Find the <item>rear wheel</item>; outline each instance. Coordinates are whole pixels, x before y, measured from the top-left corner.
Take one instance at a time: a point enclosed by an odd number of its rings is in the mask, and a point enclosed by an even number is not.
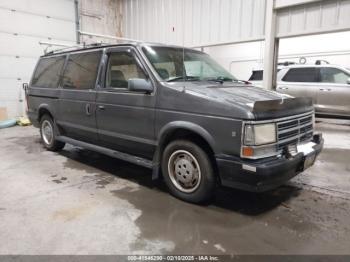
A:
[[[41,118],[40,123],[40,131],[41,139],[45,147],[46,148],[51,151],[58,151],[62,149],[65,145],[65,143],[56,140],[56,131],[55,129],[56,127],[54,123],[52,118],[48,115],[46,114]]]
[[[167,145],[163,153],[162,164],[162,171],[164,179],[171,193],[178,198],[189,202],[198,203],[208,200],[213,195],[216,182],[211,161],[206,152],[199,146],[187,140],[176,140]]]

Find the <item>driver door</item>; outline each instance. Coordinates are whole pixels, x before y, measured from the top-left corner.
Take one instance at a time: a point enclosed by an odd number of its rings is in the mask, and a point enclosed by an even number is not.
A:
[[[155,90],[150,94],[128,91],[128,79],[141,78],[151,81],[142,61],[133,47],[118,47],[109,49],[106,54],[106,64],[103,77],[104,83],[97,93],[96,100],[96,105],[97,109],[96,114],[97,125],[100,142],[103,146],[119,151],[151,159],[155,150],[156,142],[154,129],[155,117],[155,105],[156,101]]]

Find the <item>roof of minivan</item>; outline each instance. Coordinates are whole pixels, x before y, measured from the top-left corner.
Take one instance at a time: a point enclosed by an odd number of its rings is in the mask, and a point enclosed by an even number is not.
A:
[[[113,47],[124,46],[132,46],[136,47],[136,46],[140,47],[147,46],[168,47],[173,48],[183,48],[182,46],[164,44],[160,43],[142,42],[127,42],[129,43],[115,44],[111,44],[91,45],[84,47],[75,47],[77,48],[72,47],[70,47],[75,49],[71,49],[67,50],[69,48],[52,51],[51,51],[46,54],[45,54],[40,57],[47,57],[57,55],[65,54],[75,52],[90,50],[96,50]],[[184,47],[184,49],[193,50],[195,50],[187,47]],[[199,52],[201,51],[196,50]]]

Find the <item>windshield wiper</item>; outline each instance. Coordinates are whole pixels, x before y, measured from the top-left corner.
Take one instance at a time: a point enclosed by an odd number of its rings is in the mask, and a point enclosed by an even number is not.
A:
[[[221,83],[221,84],[226,81],[233,81],[233,79],[228,77],[219,76],[219,77],[206,78],[203,80],[208,81],[212,81]]]
[[[208,81],[212,81],[217,82],[221,84],[223,84],[225,82],[233,82],[237,83],[252,84],[249,81],[234,79],[227,77],[217,77],[215,78],[207,78],[204,80]]]
[[[252,84],[248,81],[244,80],[233,79],[232,82],[242,83],[247,84]]]
[[[199,79],[201,78],[194,76],[178,76],[171,78],[165,81],[167,82],[171,82],[181,80],[197,81],[201,80]]]
[[[239,83],[250,84],[250,82],[243,80],[234,79],[227,77],[223,77],[223,76],[207,78],[201,79],[200,77],[196,76],[176,76],[165,81],[168,82],[172,82],[184,80],[187,81],[210,81],[217,82],[222,84],[225,82],[235,82]]]

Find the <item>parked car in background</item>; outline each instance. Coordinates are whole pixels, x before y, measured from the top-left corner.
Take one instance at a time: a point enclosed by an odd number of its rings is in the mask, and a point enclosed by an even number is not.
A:
[[[276,91],[296,97],[311,97],[315,107],[316,114],[330,116],[350,117],[350,69],[336,65],[326,64],[322,64],[318,63],[314,65],[296,65],[288,66],[280,70],[277,77],[277,84]]]
[[[249,79],[248,80],[251,84],[258,87],[262,87],[263,77],[263,69],[254,69],[253,68],[252,73]]]
[[[260,69],[253,69],[250,77],[248,80],[251,84],[258,87],[262,87],[263,83],[263,69],[262,69],[258,68]],[[277,72],[278,72],[283,68],[286,66],[293,64],[296,64],[293,62],[285,61],[287,62],[282,62],[278,63]]]
[[[50,53],[40,58],[26,93],[28,105],[28,115],[33,124],[40,129],[41,139],[47,149],[53,151],[61,150],[68,143],[153,169],[153,178],[162,177],[173,195],[183,200],[196,203],[209,199],[218,185],[252,191],[264,191],[277,187],[312,165],[323,146],[322,135],[314,133],[314,112],[311,98],[295,98],[249,85],[238,80],[203,52],[180,47],[155,44],[127,44],[85,48],[71,51]]]

